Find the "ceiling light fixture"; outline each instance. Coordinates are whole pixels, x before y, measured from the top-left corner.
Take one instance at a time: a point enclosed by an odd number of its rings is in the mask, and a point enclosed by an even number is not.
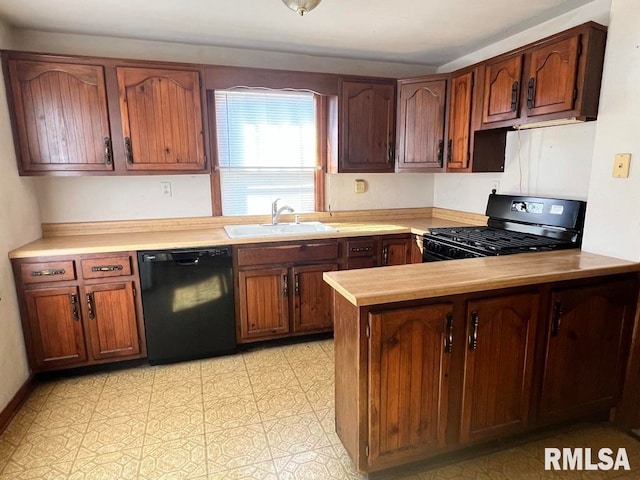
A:
[[[301,16],[303,16],[318,6],[321,0],[282,0],[285,5],[290,9],[296,12]]]

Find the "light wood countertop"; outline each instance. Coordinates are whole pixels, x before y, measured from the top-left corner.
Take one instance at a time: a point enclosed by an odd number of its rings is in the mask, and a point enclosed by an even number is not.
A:
[[[468,225],[454,220],[422,216],[410,218],[401,218],[396,221],[388,218],[377,221],[373,219],[360,222],[324,222],[338,230],[337,232],[302,235],[244,238],[230,239],[223,228],[212,228],[173,230],[156,230],[121,233],[109,233],[45,237],[9,252],[9,258],[21,258],[115,252],[120,251],[151,250],[179,248],[188,248],[273,242],[351,237],[356,236],[409,233],[424,234],[429,228]]]
[[[554,252],[542,252],[407,265],[323,273],[324,280],[355,306],[365,306],[475,292],[559,281],[593,277],[614,274],[640,271],[640,264],[610,257],[602,256],[574,249]]]

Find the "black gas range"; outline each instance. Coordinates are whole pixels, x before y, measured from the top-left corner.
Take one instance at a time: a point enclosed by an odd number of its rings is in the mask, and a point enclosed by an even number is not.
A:
[[[494,192],[489,195],[486,214],[489,218],[486,226],[468,227],[432,228],[424,237],[423,262],[513,254],[537,251],[548,251],[580,247],[586,207],[586,202],[581,201],[523,196],[499,195]]]

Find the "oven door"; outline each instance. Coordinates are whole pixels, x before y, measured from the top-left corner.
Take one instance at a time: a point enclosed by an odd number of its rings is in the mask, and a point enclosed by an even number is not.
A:
[[[424,249],[423,254],[423,263],[428,262],[432,262],[446,260],[452,260],[452,258],[442,254],[428,251]]]

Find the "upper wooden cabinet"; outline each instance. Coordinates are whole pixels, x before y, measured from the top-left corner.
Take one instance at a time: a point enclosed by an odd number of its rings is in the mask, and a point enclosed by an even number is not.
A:
[[[463,74],[453,77],[451,83],[451,101],[449,127],[449,134],[447,160],[447,168],[452,169],[465,169],[469,167],[471,157],[470,150],[472,107],[474,87],[474,71],[470,71]]]
[[[445,119],[447,84],[447,80],[443,78],[403,80],[398,82],[398,113],[397,158],[396,171],[441,171],[443,167],[445,140]]]
[[[336,172],[393,172],[395,168],[395,148],[394,144],[395,132],[395,81],[379,79],[342,79],[340,93],[340,104],[338,120],[339,128],[339,156]]]
[[[113,158],[111,146],[111,136],[108,115],[104,70],[103,66],[38,61],[10,60],[8,66],[11,95],[14,107],[19,168],[22,174],[57,171],[67,172],[74,171],[113,171]]]
[[[487,61],[479,65],[484,71],[483,99],[481,125],[482,129],[505,127],[564,119],[593,120],[597,115],[606,39],[606,27],[590,22]]]
[[[127,170],[203,170],[205,164],[199,72],[195,71],[168,70],[162,69],[117,67],[117,74],[126,163]]]
[[[201,85],[201,68],[179,65],[163,64],[164,69],[139,66],[134,62],[76,57],[62,57],[15,52],[3,52],[8,97],[11,108],[20,175],[63,175],[147,173],[185,173],[206,172],[206,162]]]
[[[504,59],[500,59],[488,62],[485,67],[485,72],[484,95],[482,124],[488,124],[495,122],[513,119],[519,117],[519,108],[522,68],[522,54]]]

